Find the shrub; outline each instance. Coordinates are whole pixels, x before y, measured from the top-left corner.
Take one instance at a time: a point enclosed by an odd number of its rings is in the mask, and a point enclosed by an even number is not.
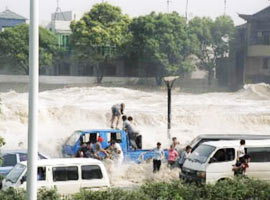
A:
[[[189,199],[198,200],[208,199],[211,200],[265,200],[270,199],[270,184],[266,182],[244,178],[232,180],[226,180],[219,182],[215,185],[204,185],[184,184],[180,181],[177,181],[170,183],[163,182],[159,183],[146,183],[139,188],[130,190],[116,189],[109,189],[102,191],[95,191],[81,190],[79,193],[65,197],[66,200],[191,200]],[[25,191],[19,190],[9,189],[6,191],[0,191],[0,200],[24,200],[26,196]],[[56,189],[51,190],[41,189],[38,194],[38,200],[60,200],[61,196],[57,193]]]

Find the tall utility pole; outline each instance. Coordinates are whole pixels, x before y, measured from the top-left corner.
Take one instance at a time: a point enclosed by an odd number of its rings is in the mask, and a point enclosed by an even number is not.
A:
[[[170,11],[170,7],[169,9],[171,1],[172,0],[167,0],[167,13],[171,12]]]
[[[185,14],[186,22],[188,19],[188,1],[190,0],[186,0],[186,5]]]
[[[29,87],[28,120],[28,147],[27,170],[27,200],[37,200],[37,167],[38,145],[38,140],[37,136],[38,132],[38,109],[39,75],[39,17],[39,0],[30,0],[30,16],[29,39],[29,79],[30,83]]]

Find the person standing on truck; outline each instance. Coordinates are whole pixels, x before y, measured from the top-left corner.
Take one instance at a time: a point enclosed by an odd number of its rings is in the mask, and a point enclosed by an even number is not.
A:
[[[111,126],[112,130],[114,127],[113,125],[115,120],[116,117],[116,124],[115,128],[118,129],[119,120],[121,115],[124,113],[125,105],[124,103],[120,103],[122,104],[117,104],[113,105],[111,109],[112,111]]]
[[[159,142],[157,142],[157,146],[154,150],[153,148],[154,153],[153,158],[153,173],[155,173],[160,170],[161,164],[161,162],[164,157],[164,152],[161,148],[161,143]]]
[[[129,138],[129,142],[131,146],[133,149],[137,149],[138,147],[136,142],[136,138],[141,134],[138,133],[140,132],[136,130],[134,125],[133,123],[133,119],[130,115],[128,118],[128,122],[127,120],[124,125],[125,125],[124,130],[126,131]]]

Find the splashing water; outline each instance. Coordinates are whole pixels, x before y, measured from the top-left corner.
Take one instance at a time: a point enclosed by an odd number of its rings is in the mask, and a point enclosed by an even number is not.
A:
[[[167,136],[167,95],[166,91],[153,91],[149,92],[138,90],[113,87],[74,87],[44,91],[39,94],[40,103],[39,110],[39,150],[53,157],[61,156],[61,146],[67,138],[73,131],[78,129],[107,128],[110,126],[111,106],[116,103],[124,102],[126,106],[125,114],[133,116],[135,122],[143,137],[143,148],[154,148],[157,141],[162,141],[162,148],[169,148],[169,143]],[[256,85],[248,85],[240,91],[235,93],[184,94],[177,90],[173,90],[172,103],[172,136],[176,136],[183,145],[198,135],[210,133],[221,134],[269,134],[270,130],[270,86],[266,84],[258,84]],[[2,101],[0,105],[0,135],[4,137],[6,141],[5,149],[10,149],[27,148],[28,100],[28,94],[11,91],[0,94]],[[164,163],[160,173],[153,176],[151,163],[146,163],[141,165],[128,165],[115,169],[109,169],[112,181],[115,185],[134,184],[140,183],[149,180],[169,180],[178,178],[178,170],[169,170]]]

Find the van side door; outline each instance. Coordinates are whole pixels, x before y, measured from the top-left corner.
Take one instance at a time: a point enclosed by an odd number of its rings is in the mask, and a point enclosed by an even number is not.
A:
[[[79,182],[79,174],[78,169],[80,168],[76,165],[72,165],[68,166],[60,166],[52,167],[52,182],[54,187],[55,185],[57,189],[60,194],[66,194],[79,192],[80,185]]]
[[[250,159],[249,166],[246,170],[246,174],[248,177],[260,179],[265,180],[270,180],[270,147],[248,147],[246,148],[246,152],[249,156],[250,154]]]
[[[221,148],[223,149],[218,149],[210,159],[209,162],[209,164],[206,169],[206,176],[207,182],[209,182],[213,183],[221,179],[227,178],[231,178],[235,175],[234,174],[232,170],[233,166],[235,163],[235,159],[236,155],[235,150],[234,148]]]

